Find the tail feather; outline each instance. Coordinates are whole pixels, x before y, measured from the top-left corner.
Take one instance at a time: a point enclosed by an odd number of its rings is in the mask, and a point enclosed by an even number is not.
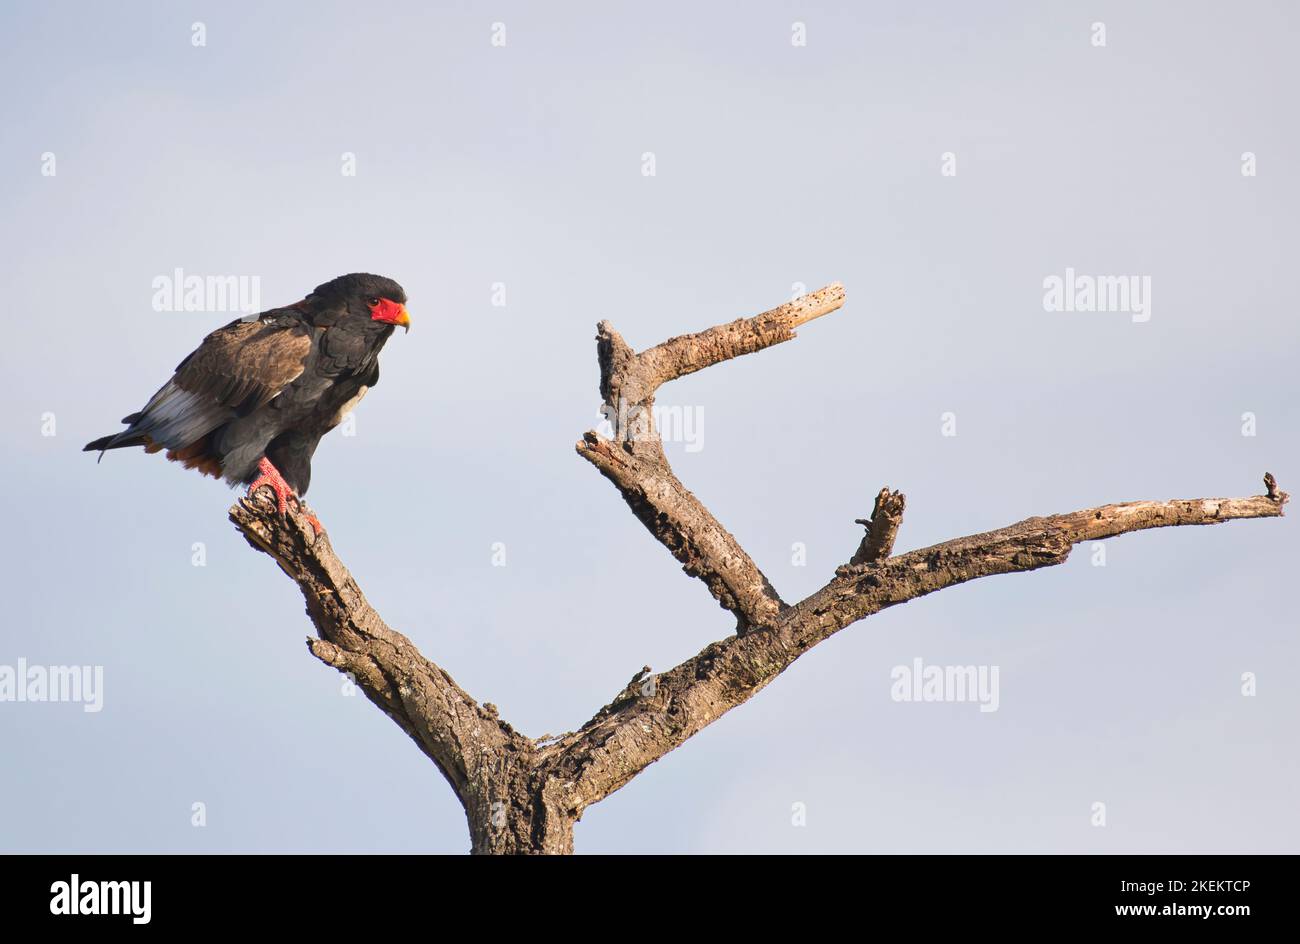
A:
[[[121,433],[102,437],[86,444],[82,451],[98,451],[102,452],[107,450],[137,446],[146,444],[150,441],[147,436],[127,430]]]
[[[220,476],[221,462],[218,456],[209,453],[210,433],[236,416],[235,411],[209,396],[181,389],[174,377],[154,395],[144,409],[122,418],[127,428],[114,435],[101,437],[85,445],[82,451],[99,451],[101,460],[105,451],[142,445],[148,454],[168,449],[167,459],[181,462],[188,468],[197,468],[205,474]]]
[[[103,453],[109,450],[138,446],[147,446],[151,443],[146,435],[135,433],[129,429],[120,433],[105,436],[90,442],[83,447],[83,451],[98,451],[100,455],[97,461],[102,461]]]
[[[183,449],[167,451],[167,460],[181,462],[186,469],[197,469],[203,474],[219,478],[223,475],[220,459],[210,453],[210,437],[204,436]],[[99,451],[98,463],[108,450],[138,446],[143,446],[146,453],[156,453],[163,450],[164,446],[156,442],[148,435],[128,428],[118,434],[101,437],[85,445],[82,451]]]

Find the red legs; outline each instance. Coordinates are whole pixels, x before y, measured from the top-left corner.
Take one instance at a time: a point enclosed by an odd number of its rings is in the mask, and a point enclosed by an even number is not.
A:
[[[267,458],[263,457],[258,464],[259,475],[249,486],[247,494],[250,499],[258,488],[265,486],[271,488],[276,496],[278,513],[286,515],[290,499],[302,511],[318,536],[325,530],[316,516],[305,509],[292,487],[287,483],[281,474]]]
[[[276,495],[278,512],[283,515],[287,512],[288,502],[292,498],[297,505],[298,500],[294,491],[271,462],[265,457],[259,460],[258,467],[260,475],[250,484],[247,494],[250,499],[259,487],[265,486],[270,487]]]

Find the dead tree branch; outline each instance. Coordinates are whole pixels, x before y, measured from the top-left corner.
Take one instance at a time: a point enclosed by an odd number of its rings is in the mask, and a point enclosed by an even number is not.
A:
[[[893,492],[886,486],[877,494],[871,519],[856,519],[855,523],[862,525],[868,529],[850,562],[851,565],[869,564],[886,558],[890,555],[901,524],[905,505],[905,495]]]
[[[682,563],[684,572],[701,579],[722,606],[737,615],[739,633],[768,624],[786,607],[772,585],[732,536],[672,472],[653,423],[653,397],[662,384],[717,363],[794,339],[794,328],[840,308],[845,298],[843,286],[836,283],[759,315],[674,338],[636,355],[607,320],[596,327],[602,409],[614,432],[611,440],[589,431],[577,445],[577,451],[613,483],[641,523]]]
[[[424,657],[407,637],[389,628],[371,607],[352,576],[336,556],[326,533],[318,535],[303,513],[278,514],[271,494],[264,490],[231,506],[230,517],[252,546],[269,554],[298,585],[319,638],[308,640],[308,648],[319,660],[349,676],[365,695],[407,733],[439,769],[465,807],[475,851],[514,851],[534,844],[531,826],[523,836],[490,827],[518,790],[517,773],[533,767],[534,744],[498,718],[492,705],[480,705],[458,686],[447,672]],[[571,833],[568,829],[569,845],[553,851],[571,851]]]
[[[532,740],[513,730],[489,703],[480,705],[405,637],[383,624],[329,545],[298,511],[282,518],[264,492],[231,508],[231,518],[253,546],[271,555],[300,587],[319,637],[308,642],[313,655],[354,678],[367,696],[402,728],[438,766],[465,808],[474,852],[565,853],[573,850],[573,827],[584,811],[733,708],[752,697],[810,648],[852,623],[886,608],[972,579],[1051,566],[1065,561],[1074,545],[1140,530],[1281,516],[1288,497],[1267,474],[1264,496],[1127,502],[1023,521],[1006,527],[893,556],[905,504],[903,494],[881,489],[857,551],[824,587],[796,605],[788,606],[733,537],[672,472],[653,424],[653,398],[660,385],[700,369],[789,340],[796,327],[839,308],[845,296],[838,283],[766,313],[678,337],[636,354],[607,321],[597,327],[600,391],[613,435],[585,434],[576,449],[615,486],[638,519],[737,620],[736,634],[705,646],[696,656],[657,676],[646,666],[577,732]]]

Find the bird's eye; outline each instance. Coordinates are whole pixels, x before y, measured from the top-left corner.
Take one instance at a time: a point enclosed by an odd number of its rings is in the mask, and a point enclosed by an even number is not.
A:
[[[378,297],[369,297],[367,300],[367,304],[371,307],[375,307],[379,304],[380,300]]]

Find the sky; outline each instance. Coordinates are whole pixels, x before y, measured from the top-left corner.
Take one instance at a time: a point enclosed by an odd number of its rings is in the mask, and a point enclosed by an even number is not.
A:
[[[473,695],[530,736],[576,729],[647,664],[662,672],[730,633],[735,623],[636,521],[616,492],[572,447],[599,419],[594,324],[608,318],[634,348],[759,312],[838,279],[848,290],[843,309],[800,329],[798,339],[671,383],[657,397],[692,423],[667,449],[677,474],[736,537],[790,603],[815,591],[850,557],[881,485],[908,495],[897,552],[1043,515],[1125,500],[1259,495],[1265,471],[1300,491],[1300,334],[1289,272],[1300,248],[1297,10],[1291,3],[962,3],[502,3],[5,3],[0,20],[0,257],[5,295],[1,429],[0,668],[91,666],[97,701],[0,701],[0,852],[467,852],[465,816],[437,770],[394,724],[305,650],[310,627],[298,589],[225,518],[236,492],[137,450],[90,456],[80,446],[117,428],[232,309],[190,311],[157,296],[177,273],[255,285],[263,308],[290,303],[342,272],[376,271],[404,285],[414,326],[383,350],[381,382],[317,453],[308,500],[375,608]],[[1293,852],[1300,850],[1295,517],[1145,532],[1080,547],[1062,567],[977,581],[877,614],[812,649],[770,686],[584,814],[575,838],[582,853]],[[899,700],[895,678],[921,666],[997,668],[998,702]],[[1072,274],[1133,288],[1126,305],[1055,310],[1045,287]]]

